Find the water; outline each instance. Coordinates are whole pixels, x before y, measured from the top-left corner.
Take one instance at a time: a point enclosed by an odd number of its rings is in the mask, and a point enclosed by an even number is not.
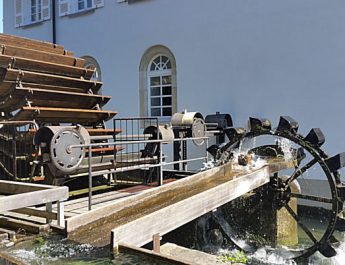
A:
[[[32,265],[61,265],[66,264],[77,265],[104,265],[108,264],[129,265],[159,265],[164,263],[157,261],[151,259],[143,256],[121,253],[115,255],[111,255],[109,247],[103,248],[95,248],[87,244],[77,244],[57,236],[56,236],[37,242],[28,241],[20,244],[8,250],[9,254],[26,263]]]

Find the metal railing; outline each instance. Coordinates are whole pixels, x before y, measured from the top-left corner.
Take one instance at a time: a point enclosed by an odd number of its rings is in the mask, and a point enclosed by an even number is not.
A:
[[[206,153],[208,142],[208,137],[195,137],[191,138],[180,138],[171,140],[168,144],[166,140],[133,140],[121,141],[98,143],[71,145],[68,147],[69,149],[78,148],[82,148],[88,155],[88,182],[89,186],[88,197],[88,209],[91,210],[92,208],[92,178],[96,176],[134,170],[143,169],[157,168],[158,176],[158,185],[163,185],[163,168],[167,166],[176,164],[181,163],[186,163],[194,161],[203,161],[207,162],[208,157]],[[149,144],[153,144],[157,145],[158,150],[156,157],[151,157],[150,160],[144,158],[143,163],[139,164],[133,164],[126,166],[116,167],[116,154],[114,154],[114,167],[110,169],[105,170],[93,171],[92,162],[92,151],[94,147],[105,147],[113,146],[116,151],[118,146],[119,147],[135,145],[136,146],[147,145]],[[206,147],[204,156],[191,158],[183,160],[167,162],[163,160],[163,145],[173,144],[173,142],[199,140],[204,138]],[[146,162],[151,162],[149,163],[145,163]]]

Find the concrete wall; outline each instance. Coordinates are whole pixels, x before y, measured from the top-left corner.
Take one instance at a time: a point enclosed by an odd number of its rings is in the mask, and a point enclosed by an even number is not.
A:
[[[279,115],[290,115],[300,122],[301,132],[306,133],[313,127],[321,127],[326,135],[326,149],[332,153],[345,150],[344,132],[345,128],[344,110],[345,88],[345,13],[345,2],[341,0],[263,0],[259,1],[241,0],[148,0],[130,4],[109,0],[105,0],[105,6],[87,14],[58,18],[57,24],[57,41],[80,56],[89,55],[96,57],[102,68],[103,93],[114,96],[107,108],[119,110],[120,116],[137,116],[139,112],[139,75],[138,71],[140,60],[146,49],[154,45],[160,44],[169,48],[175,56],[177,64],[177,90],[179,110],[187,109],[200,111],[205,115],[216,111],[227,112],[233,115],[234,125],[243,126],[249,116],[267,117],[277,124]],[[13,25],[13,1],[4,1],[4,32],[46,40],[51,40],[51,22],[16,30]]]

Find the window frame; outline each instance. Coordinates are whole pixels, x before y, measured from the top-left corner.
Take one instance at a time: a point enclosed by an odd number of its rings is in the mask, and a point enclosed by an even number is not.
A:
[[[15,20],[14,24],[16,28],[33,25],[38,24],[51,19],[51,7],[52,3],[51,0],[14,0],[14,8]]]
[[[30,3],[30,21],[31,23],[35,23],[43,21],[42,10],[42,0],[31,0]],[[35,10],[35,12],[32,11]],[[36,3],[33,3],[34,2]]]
[[[148,89],[148,113],[150,117],[156,117],[162,120],[170,120],[173,112],[172,97],[173,97],[172,90],[172,72],[170,58],[163,54],[158,54],[151,60],[148,67],[148,71],[147,75],[148,83],[147,85]],[[165,69],[151,70],[152,66],[154,62],[159,56],[160,62],[161,64],[164,56],[168,61],[164,64],[170,63],[170,69]],[[159,85],[151,85],[152,78],[156,78],[159,77]],[[152,88],[159,88],[159,95],[152,95]],[[152,109],[159,109],[160,115],[157,116],[152,114]],[[152,105],[152,99],[160,99],[160,104],[156,105]],[[169,77],[171,83],[165,84],[163,82],[163,77]],[[165,98],[170,98],[170,105],[164,105],[163,100]],[[169,108],[171,113],[170,115],[164,115],[164,108]],[[164,94],[163,89],[170,87],[170,93],[166,95]]]
[[[150,111],[150,86],[149,79],[150,81],[150,76],[149,72],[152,61],[158,56],[161,55],[166,56],[170,60],[171,68],[171,109],[172,115],[177,112],[177,81],[176,60],[174,55],[167,46],[159,45],[155,45],[150,47],[144,51],[140,61],[139,68],[139,117],[152,117]],[[159,116],[158,119],[160,124],[163,125],[170,121],[171,116]]]

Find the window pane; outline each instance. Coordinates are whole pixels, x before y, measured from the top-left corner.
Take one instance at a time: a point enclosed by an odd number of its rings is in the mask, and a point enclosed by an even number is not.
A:
[[[171,76],[162,76],[162,83],[163,85],[170,84],[171,84]]]
[[[163,108],[163,116],[172,116],[172,108]]]
[[[172,94],[172,90],[171,86],[169,86],[161,88],[163,89],[163,95],[171,95]]]
[[[162,98],[163,102],[163,106],[171,106],[172,104],[172,98],[170,97],[166,97]]]
[[[152,88],[151,86],[151,96],[160,96],[160,87],[154,87]]]
[[[151,98],[151,106],[161,106],[161,98]]]
[[[36,21],[36,0],[31,0],[31,21],[34,22]]]
[[[151,116],[161,116],[161,109],[159,108],[151,108]]]
[[[78,10],[81,10],[85,8],[85,5],[84,0],[78,0]]]
[[[92,6],[92,0],[87,0],[87,8],[91,8]]]
[[[159,76],[157,77],[151,77],[150,82],[151,82],[151,86],[160,85],[160,77]]]

